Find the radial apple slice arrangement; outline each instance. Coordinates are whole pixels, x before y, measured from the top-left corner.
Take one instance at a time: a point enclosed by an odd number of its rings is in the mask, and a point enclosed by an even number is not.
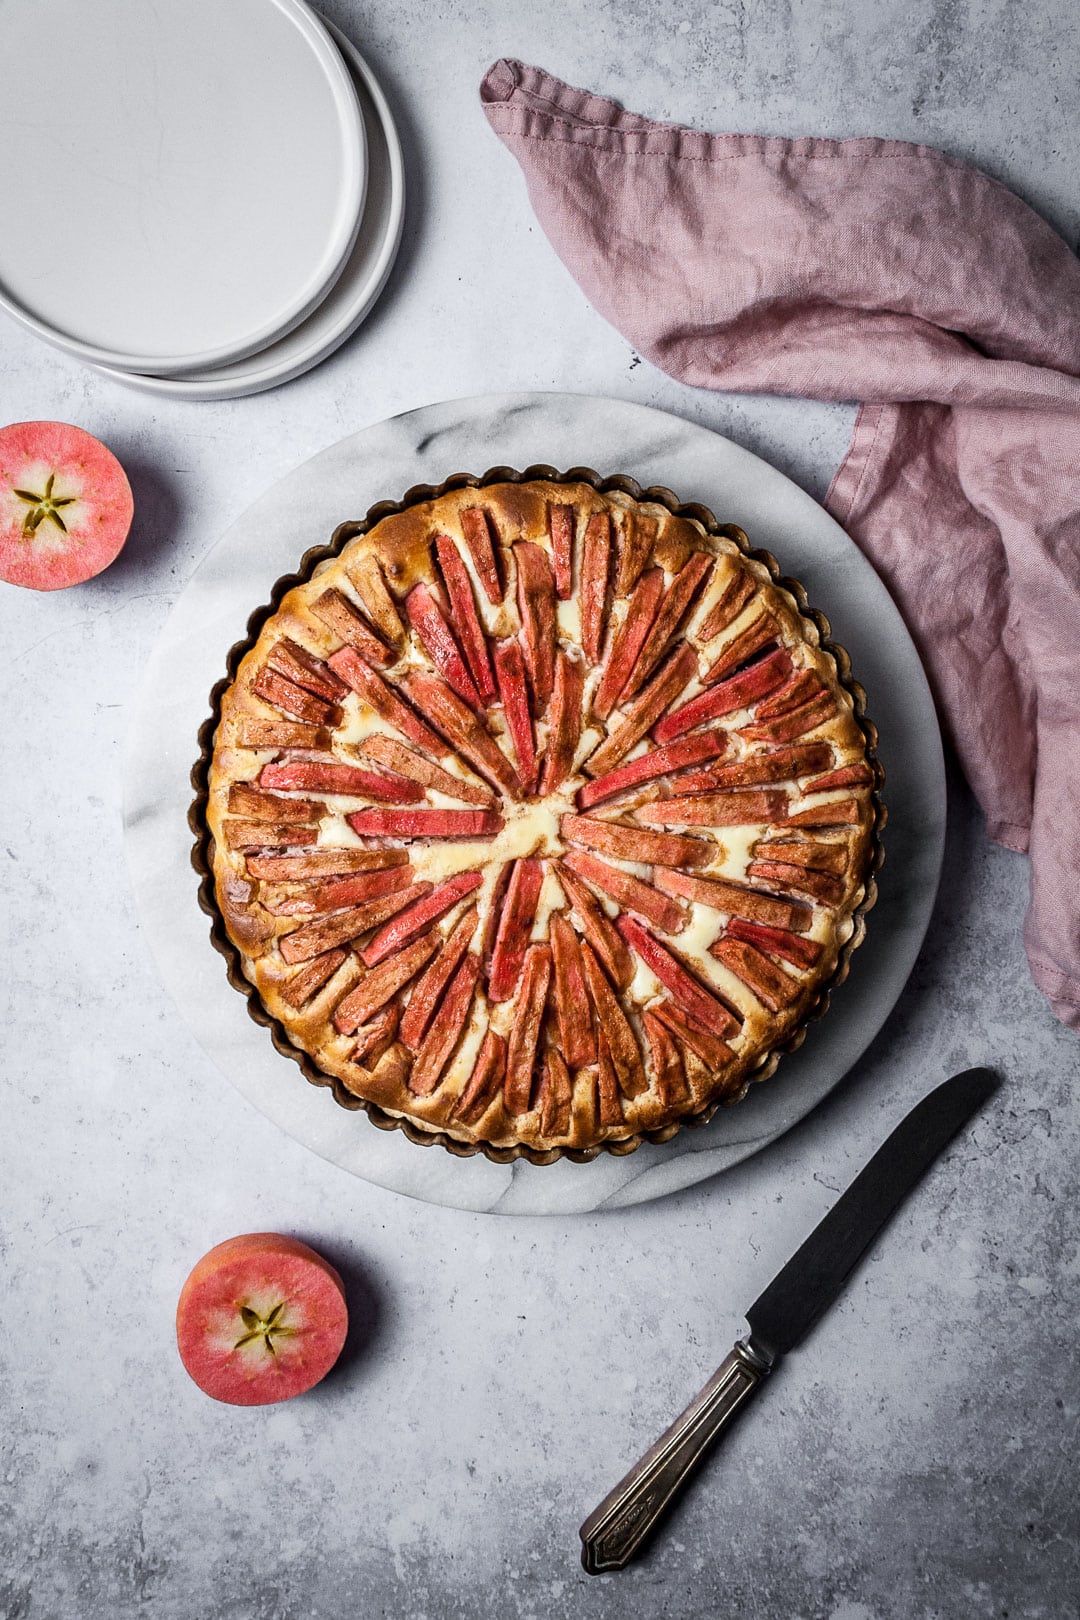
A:
[[[883,816],[874,729],[826,623],[768,557],[703,510],[622,480],[533,474],[455,481],[345,526],[280,587],[215,694],[193,816],[205,906],[221,920],[215,938],[279,1047],[342,1101],[420,1141],[542,1162],[663,1140],[769,1074],[842,977],[873,898]]]

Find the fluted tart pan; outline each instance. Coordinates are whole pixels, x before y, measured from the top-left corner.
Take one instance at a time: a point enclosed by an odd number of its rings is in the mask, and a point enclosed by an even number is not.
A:
[[[344,523],[276,586],[231,651],[200,734],[190,814],[200,901],[233,983],[277,1047],[341,1104],[418,1143],[497,1160],[585,1160],[668,1139],[770,1076],[826,1008],[864,934],[883,854],[883,777],[864,694],[826,620],[771,556],[703,507],[622,476],[538,466],[455,475]]]

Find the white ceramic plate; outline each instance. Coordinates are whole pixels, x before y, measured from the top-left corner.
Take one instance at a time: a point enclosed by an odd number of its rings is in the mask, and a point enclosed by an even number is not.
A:
[[[0,7],[0,59],[4,64],[3,110],[0,125],[0,305],[38,335],[86,360],[159,375],[224,363],[264,347],[296,324],[326,295],[350,254],[363,211],[366,174],[365,133],[353,80],[324,26],[300,0],[55,0],[6,0]]]
[[[182,377],[157,377],[96,367],[102,375],[162,397],[201,400],[238,398],[276,387],[311,369],[345,342],[372,309],[388,278],[400,245],[405,213],[405,171],[400,139],[383,91],[361,53],[328,19],[324,19],[353,75],[367,135],[368,173],[367,196],[363,218],[349,259],[329,294],[300,324],[270,346],[242,360]]]
[[[138,914],[164,981],[187,1023],[224,1074],[257,1107],[303,1144],[359,1177],[417,1198],[465,1209],[562,1214],[640,1202],[702,1180],[757,1151],[799,1121],[835,1086],[882,1027],[907,979],[929,922],[943,854],[946,800],[941,744],[934,707],[917,653],[890,596],[858,548],[815,501],[772,467],[715,433],[660,411],[612,400],[552,393],[484,396],[425,407],[346,438],[276,484],[233,525],[190,580],[153,654],[130,732],[125,788],[126,842]],[[344,519],[360,517],[377,501],[458,472],[534,463],[622,472],[708,505],[722,520],[735,521],[806,585],[811,603],[826,612],[868,694],[869,713],[879,726],[889,815],[878,903],[868,917],[867,941],[853,954],[850,976],[799,1051],[783,1058],[775,1076],[703,1128],[686,1128],[669,1143],[583,1164],[496,1165],[481,1157],[457,1159],[438,1146],[425,1149],[338,1106],[328,1091],[313,1087],[248,1016],[246,1001],[227,981],[224,961],[209,941],[209,921],[198,909],[186,819],[199,727],[209,711],[209,694],[252,610],[268,600],[273,581]]]

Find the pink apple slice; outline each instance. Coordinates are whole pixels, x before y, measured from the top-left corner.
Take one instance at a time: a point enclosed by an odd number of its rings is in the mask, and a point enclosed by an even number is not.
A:
[[[122,467],[111,451],[81,428],[57,422],[21,422],[0,429],[0,579],[19,586],[48,592],[81,583],[100,573],[115,559],[129,535],[134,509],[132,491]]]
[[[255,1233],[229,1239],[207,1252],[192,1270],[181,1291],[176,1316],[177,1345],[183,1366],[200,1389],[217,1401],[250,1407],[284,1401],[313,1388],[335,1364],[344,1345],[349,1319],[342,1278],[323,1257],[297,1239],[273,1233]]]

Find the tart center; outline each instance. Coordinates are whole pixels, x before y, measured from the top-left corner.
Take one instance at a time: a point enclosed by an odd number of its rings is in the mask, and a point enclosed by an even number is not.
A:
[[[556,858],[563,854],[566,846],[559,829],[562,817],[573,811],[572,799],[560,794],[552,794],[543,798],[517,803],[506,802],[500,807],[506,823],[495,841],[493,853],[497,858],[511,859],[529,856]]]

